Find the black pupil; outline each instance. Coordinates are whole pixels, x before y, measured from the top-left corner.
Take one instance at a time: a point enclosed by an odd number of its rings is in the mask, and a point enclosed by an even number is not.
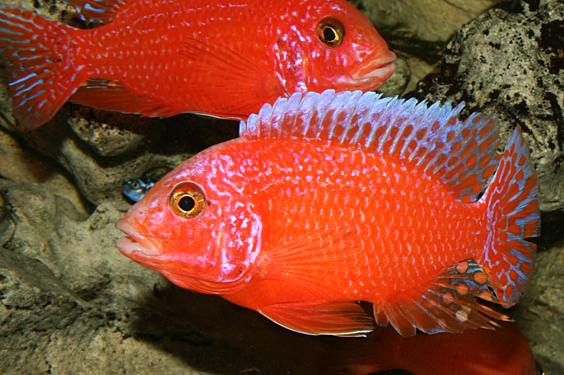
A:
[[[332,27],[328,26],[326,27],[325,27],[323,31],[323,35],[326,41],[331,42],[335,41],[337,38],[337,36],[334,29]]]
[[[196,203],[195,202],[194,198],[190,196],[186,196],[182,198],[181,198],[178,203],[179,208],[186,212],[190,211],[194,208]]]

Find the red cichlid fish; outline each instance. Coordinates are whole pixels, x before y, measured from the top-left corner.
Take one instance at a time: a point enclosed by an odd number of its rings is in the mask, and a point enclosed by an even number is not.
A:
[[[324,354],[322,361],[324,368],[323,375],[363,375],[375,372],[402,368],[416,375],[544,375],[542,368],[534,358],[526,338],[511,322],[500,322],[501,328],[496,330],[467,330],[460,334],[441,333],[434,335],[421,334],[408,338],[401,337],[392,327],[378,329],[366,339],[358,339],[353,342],[347,341],[346,345],[331,346]]]
[[[390,323],[404,336],[414,335],[417,328],[427,333],[460,332],[467,328],[490,327],[505,316],[475,301],[475,296],[509,307],[516,303],[529,284],[534,267],[535,245],[523,239],[539,235],[538,191],[536,174],[530,161],[528,149],[518,130],[510,137],[501,161],[497,156],[498,132],[497,121],[474,114],[463,122],[456,119],[462,107],[432,105],[380,97],[374,93],[327,91],[322,94],[296,94],[265,107],[240,125],[240,138],[207,149],[179,166],[160,181],[117,224],[128,236],[117,241],[120,252],[138,262],[161,273],[178,286],[200,292],[220,295],[234,303],[254,309],[280,325],[302,333],[353,336],[372,331],[375,323],[355,301],[373,302],[376,322],[383,327]],[[497,166],[497,171],[485,193],[478,199],[480,191]]]
[[[258,111],[264,103],[273,103],[280,96],[287,97],[294,92],[319,91],[327,89],[368,91],[377,89],[394,71],[396,58],[366,16],[344,0],[293,0],[289,1],[227,0],[202,1],[198,0],[69,0],[83,19],[100,26],[93,29],[80,30],[46,19],[31,12],[5,5],[0,7],[0,55],[9,72],[9,85],[14,115],[26,128],[34,128],[49,120],[66,101],[108,110],[163,117],[189,112],[224,118],[243,119]]]

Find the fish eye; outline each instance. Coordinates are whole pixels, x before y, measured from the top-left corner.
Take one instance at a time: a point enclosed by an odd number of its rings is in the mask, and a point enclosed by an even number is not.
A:
[[[343,24],[338,20],[334,18],[325,18],[318,24],[317,29],[317,34],[320,41],[326,45],[333,47],[337,47],[343,42],[345,35],[345,30]]]
[[[194,183],[184,183],[175,187],[170,197],[169,203],[172,210],[175,215],[181,218],[194,218],[200,215],[203,211],[205,207],[205,199],[204,194],[200,188]]]

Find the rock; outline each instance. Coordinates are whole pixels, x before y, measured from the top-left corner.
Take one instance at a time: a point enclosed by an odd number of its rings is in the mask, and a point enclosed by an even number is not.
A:
[[[564,140],[562,133],[564,126],[564,75],[562,54],[564,50],[564,3],[557,1],[522,1],[522,12],[513,13],[502,9],[493,9],[483,14],[463,27],[447,47],[439,72],[428,75],[419,84],[417,89],[405,96],[433,102],[466,101],[466,107],[461,115],[465,116],[472,112],[480,112],[498,117],[504,139],[519,124],[530,147],[539,178],[541,189],[541,211],[551,211],[564,209]]]
[[[101,284],[106,284],[112,282],[108,278],[110,274],[122,275],[131,273],[128,269],[131,263],[116,251],[115,243],[122,233],[115,228],[115,224],[122,214],[109,204],[100,204],[86,220],[66,198],[57,195],[37,184],[19,184],[6,187],[2,194],[7,206],[10,206],[10,215],[16,226],[14,233],[8,242],[3,245],[8,249],[36,260],[40,261],[50,269],[56,277],[75,293],[80,296],[86,295],[99,288]]]
[[[4,244],[9,241],[12,237],[15,231],[15,225],[14,221],[10,218],[9,210],[6,206],[5,202],[2,196],[0,196],[0,246]]]
[[[46,358],[47,352],[45,348],[49,341],[48,336],[39,332],[62,330],[67,327],[81,315],[83,308],[70,290],[62,283],[40,262],[7,250],[0,247],[0,339],[4,354],[0,359],[0,372],[8,374],[25,373],[41,374],[49,372],[50,367]],[[38,336],[42,336],[39,341]]]
[[[145,144],[151,128],[157,128],[159,123],[158,119],[139,117],[141,116],[133,116],[117,112],[109,112],[81,106],[69,106],[76,109],[72,113],[91,113],[86,117],[69,117],[67,123],[79,139],[87,144],[101,157],[107,157],[118,156],[134,152]]]
[[[382,30],[391,29],[396,33],[407,34],[410,38],[428,41],[446,41],[464,24],[500,1],[496,0],[476,0],[472,1],[460,0],[396,0],[390,1],[368,0],[349,1],[355,5],[367,15],[377,28]]]
[[[115,245],[116,238],[121,236],[114,223],[123,215],[108,203],[102,204],[85,220],[75,219],[68,204],[42,186],[35,184],[15,184],[4,189],[5,204],[11,207],[17,230],[0,252],[0,372],[8,374],[64,374],[125,373],[148,374],[260,373],[279,374],[294,373],[313,374],[315,365],[311,360],[323,349],[324,339],[299,335],[277,326],[253,311],[236,306],[218,297],[195,294],[173,286],[157,273],[137,264],[120,254]]]
[[[72,181],[72,177],[59,165],[41,155],[36,151],[27,146],[21,137],[0,127],[0,187],[13,184],[30,183],[40,184],[52,192],[56,192],[59,196],[63,196],[70,201],[76,208],[82,217],[88,216],[88,209],[80,192]]]
[[[95,206],[105,202],[113,202],[119,209],[126,210],[131,205],[122,197],[121,188],[125,181],[151,174],[155,170],[162,171],[158,177],[169,171],[195,153],[214,144],[235,137],[238,131],[237,122],[212,119],[191,115],[183,115],[165,119],[149,119],[134,115],[105,112],[75,105],[67,104],[53,120],[35,130],[23,133],[25,140],[30,146],[60,163],[73,176],[78,187],[84,197]],[[70,117],[68,111],[73,111]]]
[[[517,314],[517,326],[529,340],[536,357],[542,364],[547,374],[564,374],[564,243],[560,241],[556,245],[539,253],[537,261],[537,270],[531,287],[519,304]]]

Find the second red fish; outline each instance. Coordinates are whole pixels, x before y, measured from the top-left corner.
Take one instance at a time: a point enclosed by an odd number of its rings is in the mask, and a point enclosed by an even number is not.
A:
[[[254,309],[284,327],[308,334],[361,335],[372,330],[375,323],[355,301],[373,302],[376,322],[382,326],[390,323],[404,336],[414,335],[418,329],[427,333],[461,332],[466,328],[490,327],[505,316],[476,301],[475,296],[508,307],[516,303],[530,282],[534,265],[535,245],[524,239],[539,235],[537,178],[526,145],[518,129],[512,133],[502,158],[497,157],[498,127],[495,120],[474,114],[463,122],[457,119],[462,105],[455,108],[379,97],[373,93],[327,91],[322,94],[297,94],[267,106],[241,124],[240,138],[207,149],[185,162],[162,179],[119,222],[117,227],[130,236],[118,240],[119,251],[138,262],[158,271],[179,286],[204,293],[217,294],[237,304]],[[491,183],[479,199],[483,185],[495,171]]]
[[[387,370],[404,369],[415,375],[544,375],[542,368],[534,358],[527,340],[512,323],[502,322],[497,330],[467,330],[461,334],[442,333],[434,335],[419,334],[414,337],[406,338],[400,336],[390,327],[377,329],[367,338],[344,342],[340,340],[329,347],[319,360],[324,370],[320,374],[327,375],[365,375]]]
[[[292,0],[288,1],[226,0],[202,1],[198,0],[164,1],[142,0],[66,0],[78,9],[82,17],[98,27],[86,30],[75,29],[15,7],[0,6],[0,55],[9,72],[9,87],[14,114],[26,128],[34,128],[49,120],[67,100],[101,109],[163,117],[189,112],[224,118],[243,119],[259,110],[264,103],[273,103],[279,97],[286,97],[295,92],[320,91],[330,88],[341,90],[375,90],[393,73],[395,57],[365,15],[343,0]]]

